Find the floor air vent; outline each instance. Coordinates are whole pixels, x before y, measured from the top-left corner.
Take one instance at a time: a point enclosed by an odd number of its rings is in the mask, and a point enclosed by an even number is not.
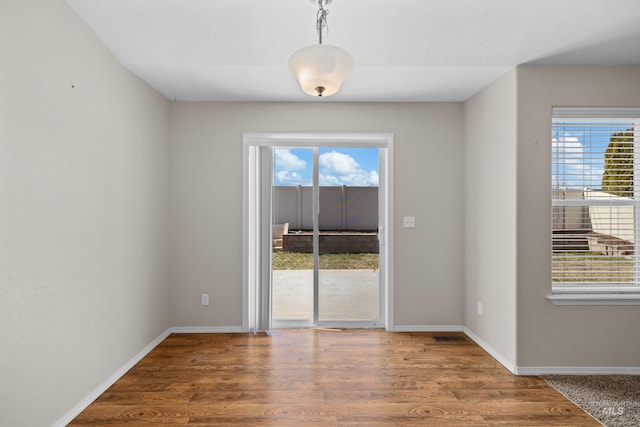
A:
[[[464,336],[456,335],[451,336],[437,335],[438,336],[433,336],[433,339],[438,342],[465,342],[467,341],[465,337]]]

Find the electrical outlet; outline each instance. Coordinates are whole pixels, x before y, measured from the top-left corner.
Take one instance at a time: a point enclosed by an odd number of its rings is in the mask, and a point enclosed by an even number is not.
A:
[[[203,293],[202,295],[201,302],[203,306],[205,306],[209,305],[209,294],[207,293]]]
[[[482,316],[483,314],[483,304],[482,302],[478,302],[477,305],[477,311],[478,315]]]
[[[415,228],[415,217],[413,216],[404,216],[403,219],[403,227],[406,228]]]

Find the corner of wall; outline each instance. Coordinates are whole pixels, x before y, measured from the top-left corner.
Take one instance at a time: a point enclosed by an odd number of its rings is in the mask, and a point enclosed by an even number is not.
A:
[[[516,82],[517,70],[512,70],[466,101],[464,105],[464,221],[465,331],[513,372],[516,364],[516,203],[517,113]]]

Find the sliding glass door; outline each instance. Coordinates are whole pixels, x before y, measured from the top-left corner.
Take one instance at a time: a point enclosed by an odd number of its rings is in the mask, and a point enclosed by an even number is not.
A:
[[[268,330],[274,327],[297,327],[318,326],[341,327],[392,327],[393,308],[391,192],[392,134],[245,134],[243,152],[243,330]]]
[[[274,326],[343,326],[356,325],[367,326],[380,324],[380,294],[378,229],[379,225],[379,153],[376,147],[273,147],[272,152],[272,228],[273,232],[272,273],[272,317]]]

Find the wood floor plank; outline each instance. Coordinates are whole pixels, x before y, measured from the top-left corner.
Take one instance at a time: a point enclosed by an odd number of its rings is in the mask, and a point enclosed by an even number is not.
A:
[[[248,414],[238,418],[221,416],[195,417],[191,418],[188,424],[189,427],[198,427],[196,426],[209,427],[213,426],[220,427],[242,427],[246,426],[257,427],[263,426],[286,427],[303,427],[307,426],[320,427],[338,427],[338,420],[333,417],[306,417],[298,418],[294,417],[285,419],[279,418],[261,417]]]
[[[122,392],[107,391],[100,396],[94,403],[98,405],[129,404],[141,400],[150,404],[178,404],[187,403],[193,399],[194,392],[177,392],[155,391],[151,392],[147,391],[137,392],[132,392],[128,391]]]
[[[324,400],[328,403],[354,402],[361,402],[365,404],[405,403],[425,401],[442,401],[458,402],[458,400],[452,392],[435,388],[428,390],[396,390],[392,389],[384,390],[379,389],[375,390],[359,390],[355,391],[345,390],[333,390],[324,392]]]
[[[458,401],[471,403],[476,402],[483,402],[492,400],[496,400],[502,402],[520,402],[524,401],[533,402],[542,402],[557,399],[557,391],[544,387],[546,388],[526,388],[504,389],[463,390],[453,390],[452,393]]]
[[[287,392],[270,390],[264,391],[242,391],[244,392],[230,391],[195,392],[189,403],[208,405],[219,403],[230,403],[234,404],[245,403],[253,404],[276,403],[288,402],[290,404],[314,404],[316,405],[324,403],[325,399],[324,394],[318,390],[313,390],[304,393],[292,392]]]
[[[472,341],[460,334],[462,341],[438,342],[434,338],[438,333],[391,333],[379,330],[325,330],[300,329],[275,331],[270,335],[234,334],[172,334],[80,414],[70,425],[138,425],[245,426],[428,426],[600,426],[597,422],[538,378],[514,376]]]

